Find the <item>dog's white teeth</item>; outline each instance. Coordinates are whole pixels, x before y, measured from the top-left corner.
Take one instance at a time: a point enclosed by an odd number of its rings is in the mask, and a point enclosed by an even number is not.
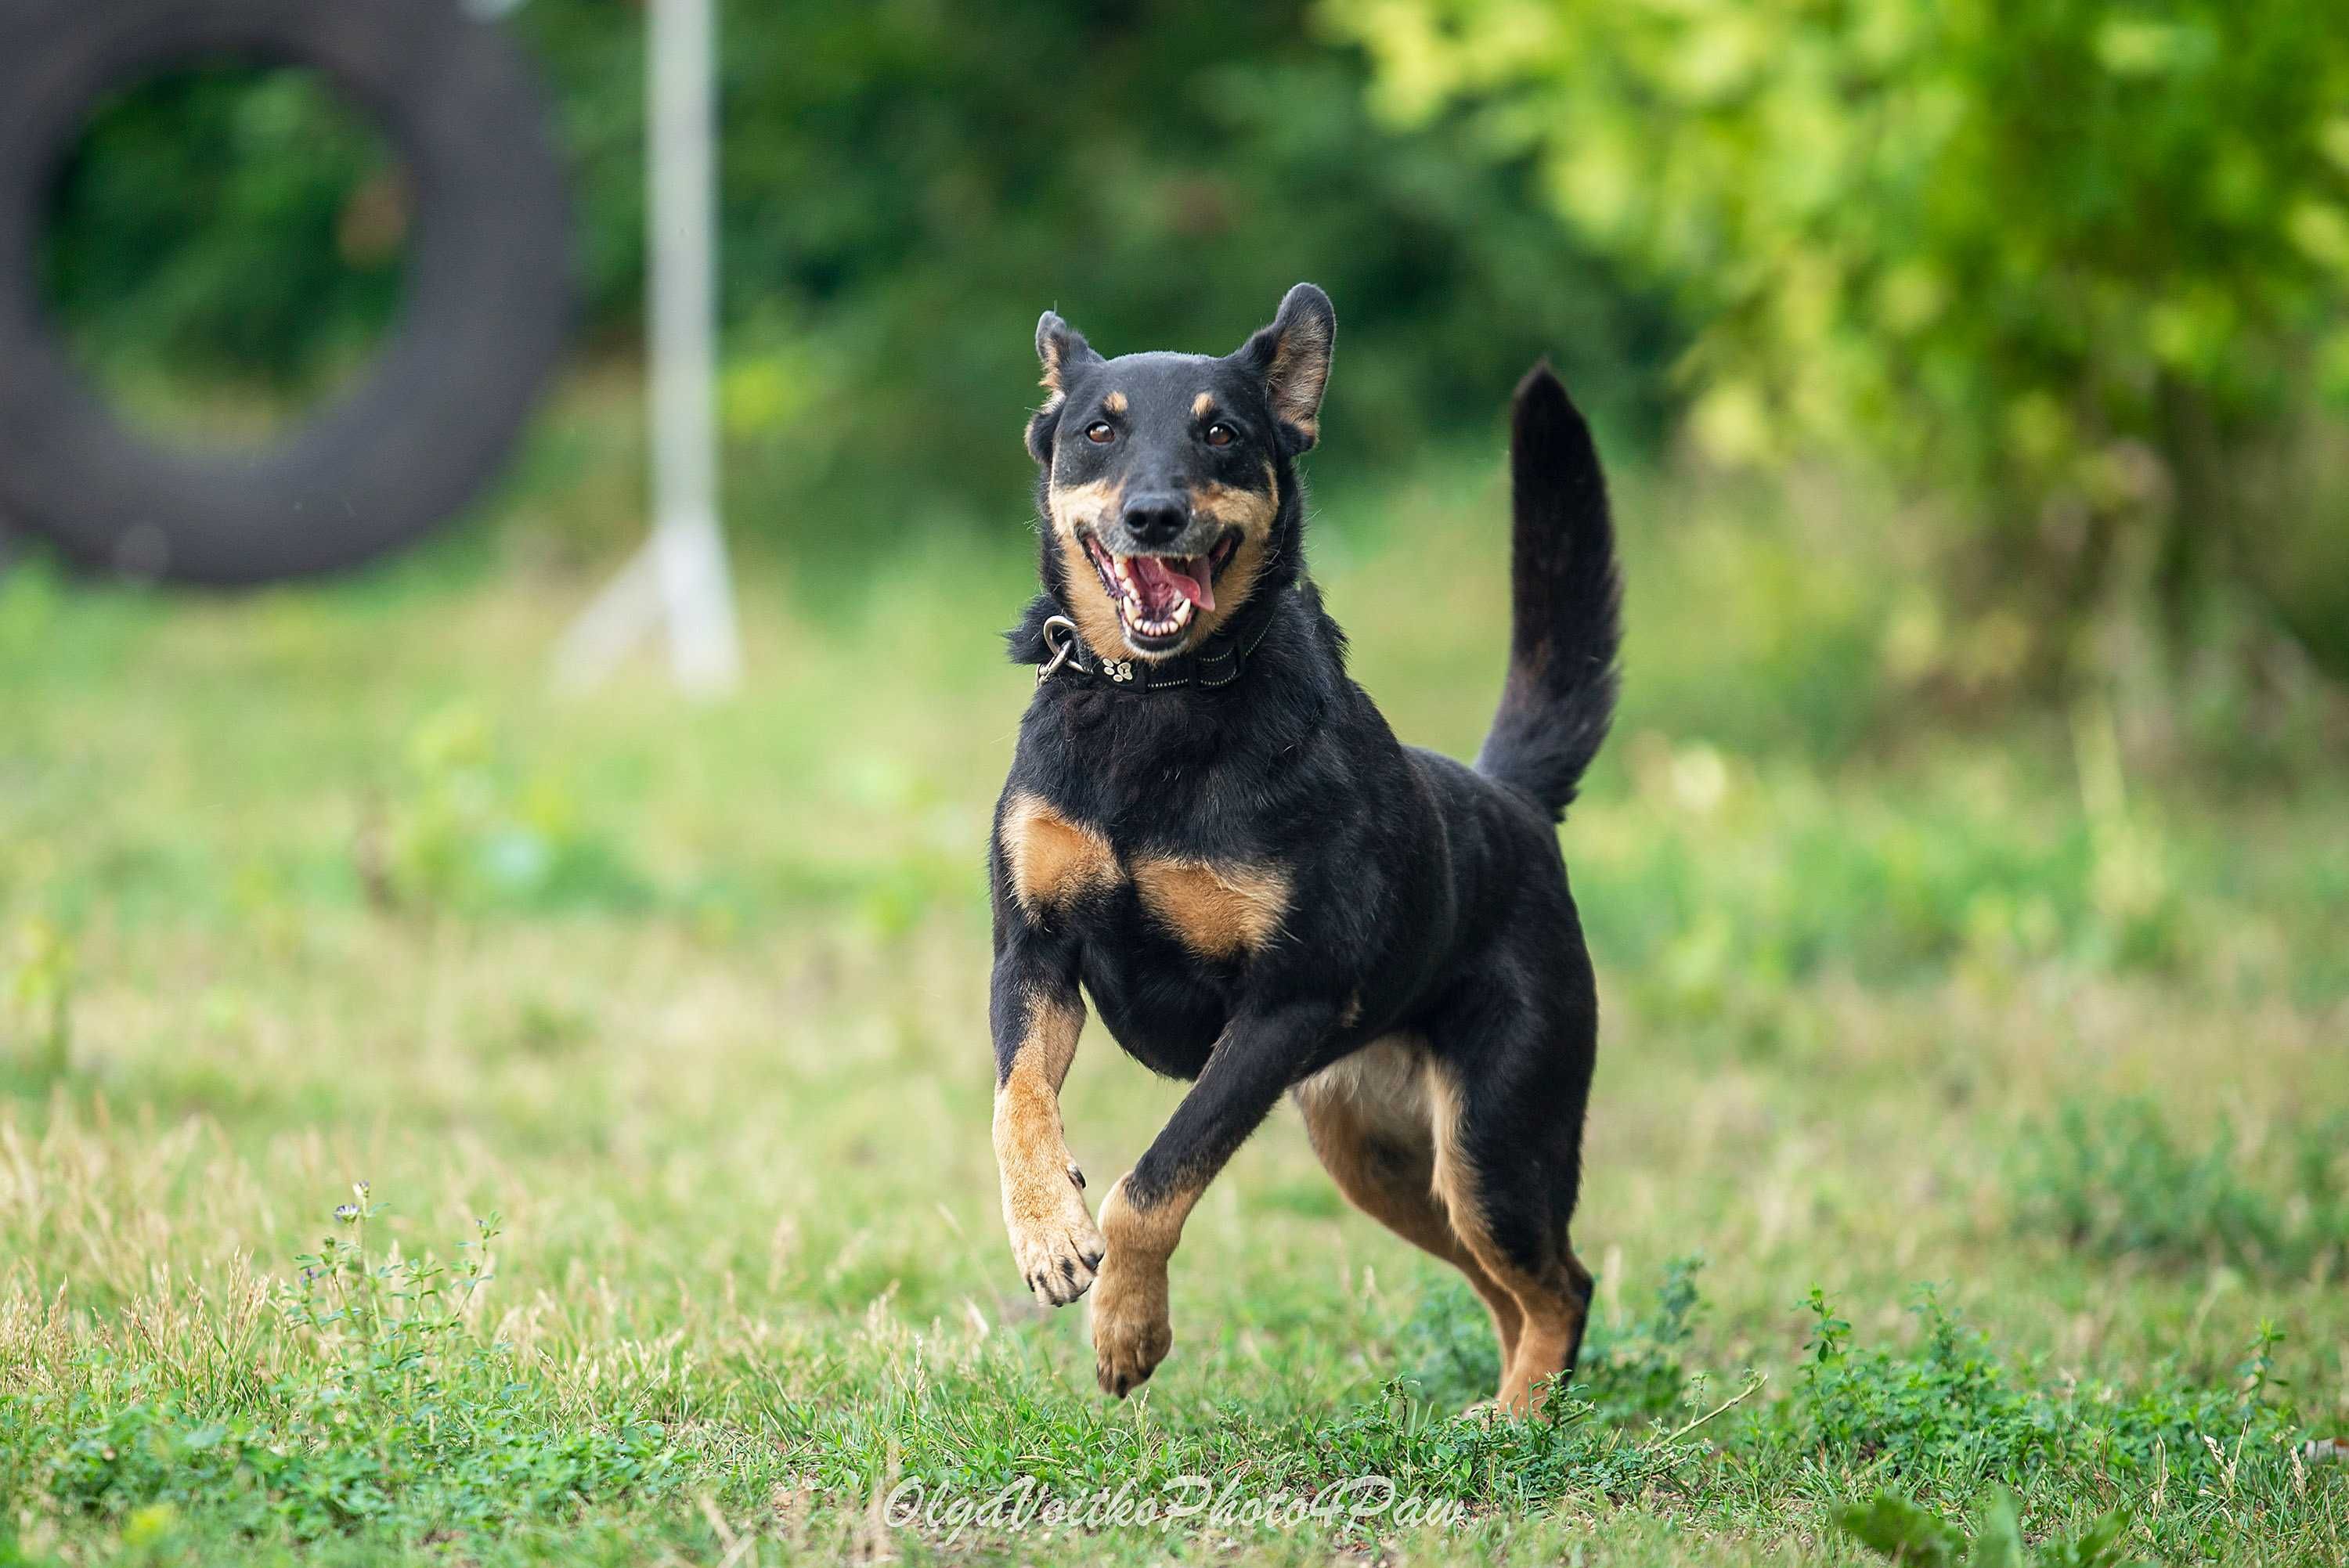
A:
[[[1112,557],[1119,608],[1128,624],[1136,634],[1147,637],[1165,637],[1181,630],[1193,617],[1194,603],[1178,595],[1163,614],[1154,616],[1127,564],[1127,558]]]

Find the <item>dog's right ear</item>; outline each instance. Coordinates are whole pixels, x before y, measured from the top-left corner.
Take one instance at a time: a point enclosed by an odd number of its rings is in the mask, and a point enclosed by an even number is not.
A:
[[[1081,335],[1053,312],[1047,309],[1039,319],[1034,344],[1042,367],[1041,385],[1056,395],[1065,395],[1072,377],[1088,365],[1100,362],[1101,358]]]
[[[1040,317],[1034,342],[1042,369],[1040,381],[1050,396],[1028,423],[1027,445],[1038,463],[1049,465],[1051,459],[1052,438],[1071,383],[1084,367],[1102,360],[1084,337],[1050,309]]]

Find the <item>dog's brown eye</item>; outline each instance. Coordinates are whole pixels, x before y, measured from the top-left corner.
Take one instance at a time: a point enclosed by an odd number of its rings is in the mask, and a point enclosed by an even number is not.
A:
[[[1221,422],[1210,426],[1206,433],[1206,440],[1210,446],[1219,448],[1229,446],[1236,438],[1236,433],[1231,427]]]
[[[1105,421],[1096,421],[1088,427],[1085,433],[1087,438],[1096,444],[1107,444],[1114,438],[1114,428]]]

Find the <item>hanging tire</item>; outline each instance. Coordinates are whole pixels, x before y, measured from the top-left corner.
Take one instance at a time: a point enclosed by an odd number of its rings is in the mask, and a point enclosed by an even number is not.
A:
[[[0,0],[0,514],[46,536],[82,563],[194,583],[246,584],[346,568],[393,549],[461,511],[501,468],[563,353],[570,322],[570,224],[564,181],[540,93],[525,60],[498,32],[443,0]],[[312,68],[379,128],[405,166],[416,211],[403,305],[380,354],[347,393],[273,445],[254,450],[176,449],[129,427],[75,366],[40,295],[36,259],[50,186],[100,97],[181,65],[224,57]]]

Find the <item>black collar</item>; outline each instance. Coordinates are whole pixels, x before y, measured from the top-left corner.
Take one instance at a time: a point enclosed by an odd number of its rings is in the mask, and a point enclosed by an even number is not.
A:
[[[1071,619],[1056,613],[1042,622],[1043,661],[1038,669],[1038,686],[1051,679],[1128,693],[1154,693],[1181,688],[1215,689],[1235,683],[1271,627],[1286,589],[1252,599],[1233,620],[1193,651],[1160,660],[1095,658]]]

